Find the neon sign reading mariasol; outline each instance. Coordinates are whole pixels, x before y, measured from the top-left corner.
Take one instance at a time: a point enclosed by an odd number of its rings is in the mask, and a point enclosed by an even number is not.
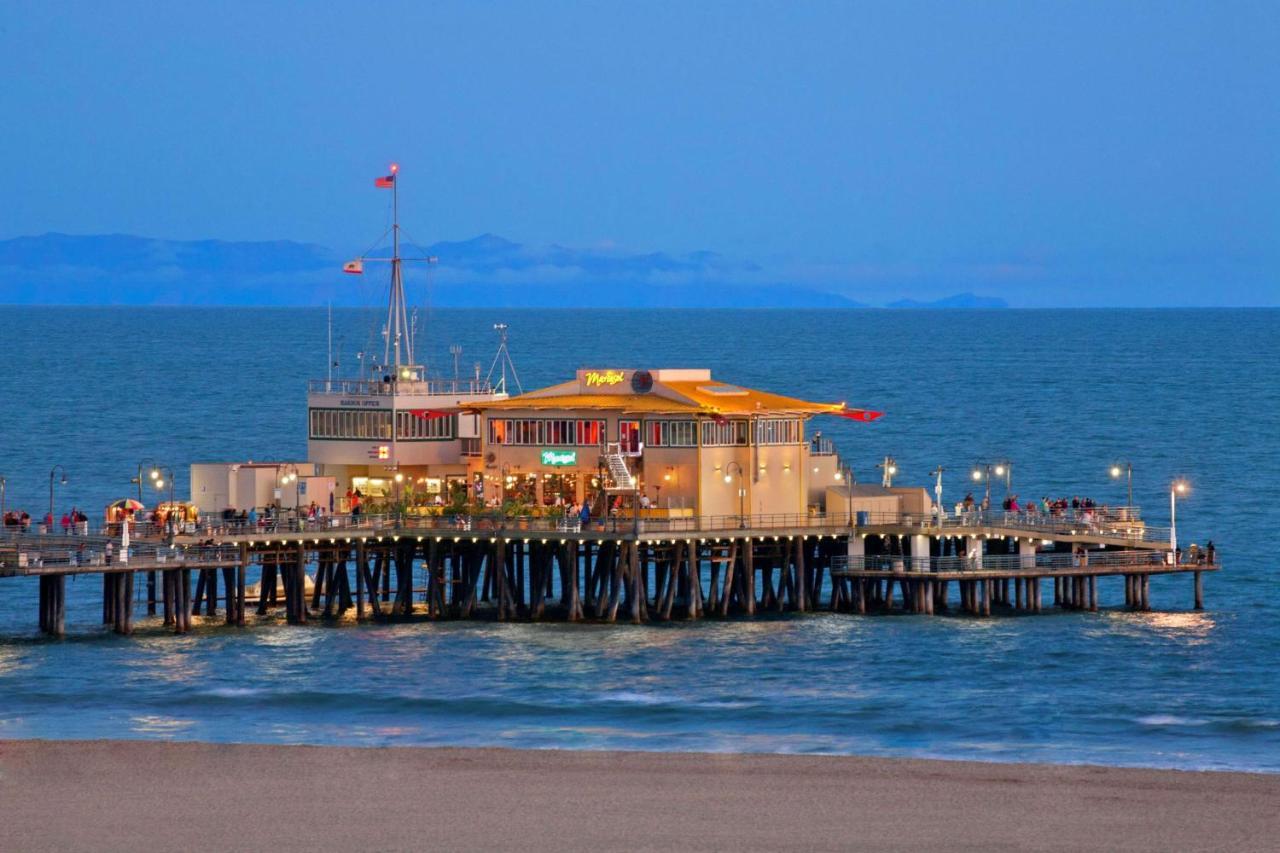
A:
[[[586,371],[584,374],[585,383],[587,387],[598,387],[618,385],[623,382],[625,377],[623,372],[618,370],[605,370],[603,371]]]

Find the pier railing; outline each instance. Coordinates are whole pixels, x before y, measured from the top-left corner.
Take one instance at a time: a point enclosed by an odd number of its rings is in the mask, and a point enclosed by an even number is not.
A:
[[[974,511],[960,514],[847,512],[668,517],[642,515],[638,522],[629,512],[591,518],[584,524],[576,515],[508,517],[495,512],[454,515],[338,514],[310,518],[290,513],[264,515],[255,519],[207,516],[196,523],[185,523],[175,529],[144,523],[130,524],[130,538],[137,541],[162,541],[176,535],[184,539],[233,535],[312,534],[319,536],[375,535],[396,530],[445,532],[488,531],[602,534],[692,534],[743,531],[859,531],[871,534],[970,535],[993,530],[1046,539],[1067,536],[1083,537],[1096,536],[1145,543],[1167,543],[1169,528],[1149,526],[1130,515],[1079,514],[1062,516],[1001,511]],[[42,534],[13,527],[0,529],[0,542],[21,540],[62,541],[74,549],[83,541],[121,539],[121,523],[104,524],[83,532]]]
[[[1043,538],[1066,535],[1077,536],[1096,535],[1155,543],[1169,541],[1169,528],[1150,526],[1138,519],[1135,512],[1105,514],[1081,512],[1058,515],[991,510],[985,511],[977,510],[955,514],[865,513],[855,513],[853,521],[857,527],[898,527],[917,528],[923,533],[942,530],[952,535],[983,528],[994,528],[1025,532]]]
[[[339,379],[327,380],[309,380],[308,389],[310,393],[350,396],[389,396],[393,394],[445,395],[483,395],[492,394],[494,390],[492,384],[484,380],[451,379],[405,380],[392,377],[391,381]]]
[[[1148,569],[1174,566],[1167,552],[1142,549],[1133,551],[1087,551],[1083,555],[1071,553],[1040,553],[1034,554],[947,556],[857,555],[837,555],[832,558],[831,571],[835,575],[861,572],[930,573],[997,572],[1001,573],[1059,571],[1078,569]],[[1203,566],[1208,570],[1217,567],[1206,562],[1193,563],[1185,561],[1177,565],[1184,568]]]

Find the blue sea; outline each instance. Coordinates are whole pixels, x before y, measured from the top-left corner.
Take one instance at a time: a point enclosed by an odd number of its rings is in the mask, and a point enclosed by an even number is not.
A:
[[[649,626],[467,623],[228,628],[213,624],[176,637],[145,621],[131,639],[113,636],[100,625],[100,580],[69,580],[68,638],[38,637],[35,581],[0,579],[0,738],[128,738],[287,743],[826,753],[1280,772],[1280,596],[1276,537],[1280,521],[1280,310],[875,311],[518,311],[497,309],[422,312],[420,354],[447,376],[454,371],[448,345],[462,344],[461,372],[492,362],[496,321],[510,324],[511,351],[525,389],[561,381],[580,366],[707,367],[727,381],[888,412],[877,423],[820,423],[864,481],[878,478],[874,465],[885,453],[897,457],[901,482],[929,484],[928,471],[943,464],[947,499],[962,497],[966,472],[978,459],[1011,458],[1014,490],[1025,497],[1087,495],[1111,504],[1124,502],[1124,487],[1107,476],[1113,461],[1133,462],[1135,500],[1154,524],[1168,524],[1168,483],[1181,475],[1193,486],[1177,511],[1182,542],[1214,540],[1226,570],[1206,580],[1206,611],[1193,612],[1191,578],[1154,578],[1151,613],[1125,613],[1118,580],[1102,583],[1103,611],[989,618],[812,614],[750,621],[731,619]],[[129,493],[140,460],[175,468],[183,492],[189,462],[305,456],[305,381],[327,372],[325,310],[0,307],[0,474],[7,478],[7,503],[44,515],[53,465],[65,467],[68,483],[56,485],[56,510],[99,507]],[[354,374],[360,353],[381,352],[374,313],[334,312],[335,353],[341,374]]]

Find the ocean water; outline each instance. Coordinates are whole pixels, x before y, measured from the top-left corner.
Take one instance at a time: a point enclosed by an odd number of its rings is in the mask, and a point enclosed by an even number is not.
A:
[[[37,636],[35,581],[0,579],[0,737],[97,737],[372,745],[438,745],[835,753],[1280,771],[1280,611],[1275,538],[1280,522],[1280,311],[494,311],[424,312],[420,353],[451,375],[450,342],[463,344],[462,372],[493,359],[495,320],[510,323],[512,353],[526,389],[560,381],[580,366],[711,367],[720,378],[800,396],[885,410],[880,422],[818,424],[867,481],[886,452],[897,457],[901,482],[927,484],[934,465],[945,466],[947,499],[963,495],[965,473],[977,459],[1012,458],[1014,490],[1024,496],[1087,495],[1114,505],[1125,497],[1106,469],[1116,459],[1133,462],[1135,500],[1154,523],[1167,524],[1169,480],[1185,475],[1193,489],[1177,508],[1181,542],[1214,540],[1226,570],[1206,579],[1207,610],[1193,613],[1190,577],[1152,580],[1153,613],[1124,613],[1118,581],[1102,583],[1103,612],[991,618],[811,615],[654,626],[466,623],[229,629],[214,624],[178,638],[144,622],[134,638],[116,638],[100,626],[100,580],[69,581],[68,638],[54,641]],[[7,504],[45,513],[52,466],[64,466],[69,482],[55,485],[56,513],[72,505],[96,509],[134,490],[129,482],[141,460],[176,468],[181,492],[189,462],[299,457],[305,453],[305,379],[324,376],[326,361],[325,311],[0,307],[0,474],[7,478]],[[335,312],[336,355],[346,373],[380,344],[370,312]]]

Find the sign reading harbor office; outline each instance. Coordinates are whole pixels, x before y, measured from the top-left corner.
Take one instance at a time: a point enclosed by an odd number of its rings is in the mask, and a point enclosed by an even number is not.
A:
[[[577,450],[553,450],[545,449],[541,451],[541,464],[545,466],[573,466],[577,464]]]

